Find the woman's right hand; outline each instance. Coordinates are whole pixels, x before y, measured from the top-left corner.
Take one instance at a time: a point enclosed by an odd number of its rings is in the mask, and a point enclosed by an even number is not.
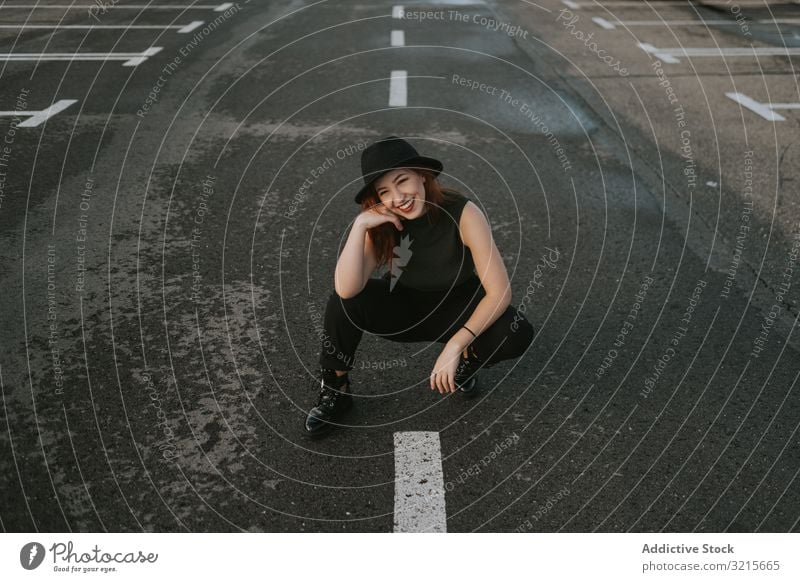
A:
[[[355,222],[368,229],[370,229],[387,222],[392,222],[397,230],[403,230],[400,217],[386,208],[383,204],[377,204],[368,209],[363,211],[356,217]]]

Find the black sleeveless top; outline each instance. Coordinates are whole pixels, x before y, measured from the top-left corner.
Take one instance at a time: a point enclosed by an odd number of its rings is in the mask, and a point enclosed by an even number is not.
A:
[[[384,276],[392,286],[397,285],[424,291],[445,291],[472,278],[477,278],[470,249],[461,242],[459,225],[462,212],[469,199],[458,193],[449,193],[456,201],[443,204],[436,224],[431,223],[430,211],[417,218],[402,221],[403,231],[394,230],[395,242],[394,255],[390,264],[390,269]]]

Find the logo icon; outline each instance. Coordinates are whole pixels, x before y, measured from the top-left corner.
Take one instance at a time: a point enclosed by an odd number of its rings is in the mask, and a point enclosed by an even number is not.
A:
[[[45,549],[42,544],[35,542],[31,542],[24,545],[20,553],[20,562],[23,568],[27,570],[33,570],[40,566],[45,557]]]
[[[413,254],[409,246],[414,243],[410,239],[410,235],[407,235],[403,237],[402,236],[400,245],[395,245],[393,249],[393,260],[391,261],[390,282],[390,292],[392,291],[397,281],[402,274],[402,270],[407,264]]]

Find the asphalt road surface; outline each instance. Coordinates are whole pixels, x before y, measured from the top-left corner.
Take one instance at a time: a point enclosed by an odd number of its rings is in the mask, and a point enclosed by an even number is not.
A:
[[[798,300],[800,296],[800,156],[798,152],[800,9],[796,2],[560,2],[556,0],[418,3],[269,1],[191,4],[179,0],[136,3],[50,1],[0,4],[0,387],[0,527],[6,531],[519,531],[800,532]],[[426,387],[440,345],[394,343],[365,334],[351,378],[357,406],[346,428],[317,443],[303,439],[302,420],[318,394],[314,375],[322,339],[316,324],[331,290],[337,254],[358,208],[351,200],[361,181],[359,155],[368,142],[395,133],[444,163],[443,184],[460,189],[485,211],[511,278],[514,299],[537,330],[525,356],[484,371],[482,397],[468,402]]]

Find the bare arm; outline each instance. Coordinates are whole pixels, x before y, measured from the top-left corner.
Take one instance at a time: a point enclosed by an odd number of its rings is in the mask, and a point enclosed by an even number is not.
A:
[[[511,302],[511,291],[506,269],[492,236],[491,229],[482,211],[472,202],[468,202],[462,213],[460,224],[463,242],[470,249],[478,275],[487,294],[478,304],[465,325],[478,336],[501,316]],[[475,339],[468,331],[462,328],[450,340],[461,351]]]
[[[465,325],[477,336],[494,323],[505,311],[511,301],[511,290],[505,266],[493,239],[491,229],[486,218],[478,207],[473,202],[468,202],[464,209],[459,223],[462,241],[470,250],[476,270],[486,294],[480,301]],[[461,352],[474,341],[473,335],[461,327],[448,341],[436,362],[430,378],[431,389],[438,388],[441,393],[456,391],[454,375]]]
[[[335,282],[334,286],[337,294],[344,299],[352,297],[361,292],[375,267],[375,260],[371,249],[372,245],[365,226],[356,220],[352,227],[345,245],[339,257],[335,271]]]
[[[391,221],[398,230],[403,229],[400,219],[381,204],[379,204],[367,210],[362,211],[355,219],[346,243],[338,260],[334,275],[335,279],[334,287],[337,294],[344,299],[350,298],[360,293],[377,266],[377,254],[367,230],[384,223]]]

